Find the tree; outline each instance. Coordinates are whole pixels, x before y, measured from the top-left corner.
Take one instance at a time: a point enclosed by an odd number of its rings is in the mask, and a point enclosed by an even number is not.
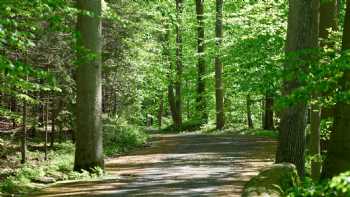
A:
[[[265,96],[265,103],[264,110],[265,108],[264,121],[263,128],[266,130],[273,130],[274,128],[274,110],[273,112],[274,99],[272,95],[268,90]]]
[[[321,154],[320,139],[320,134],[321,112],[321,107],[313,100],[311,104],[310,119],[310,153],[314,158],[311,164],[311,175],[314,180],[319,180],[321,173],[321,165],[320,158]],[[328,40],[329,34],[329,29],[337,30],[337,22],[338,14],[337,16],[338,5],[337,0],[333,0],[331,1],[321,2],[320,9],[319,37],[322,39],[320,43],[322,48],[326,43],[327,38]],[[317,100],[320,95],[319,93],[313,93],[313,98]]]
[[[350,105],[346,97],[344,98],[342,97],[337,103],[335,109],[334,131],[332,132],[327,153],[327,156],[323,170],[322,175],[325,178],[330,178],[342,172],[350,170],[350,161],[349,157],[350,143]],[[346,6],[346,14],[345,18],[343,34],[342,47],[343,52],[342,57],[343,61],[341,62],[344,67],[343,76],[340,82],[340,88],[342,92],[350,91],[350,71],[348,67],[350,63],[349,59],[350,41],[350,0],[347,0]]]
[[[319,16],[319,0],[312,0],[308,1],[300,0],[291,0],[289,3],[289,11],[286,50],[286,61],[284,65],[284,75],[282,92],[285,97],[292,96],[304,83],[301,76],[307,74],[307,69],[309,65],[313,63],[318,46]],[[287,103],[285,108],[281,111],[281,119],[279,127],[280,132],[278,149],[276,156],[276,163],[288,162],[296,165],[300,176],[304,176],[305,160],[304,156],[305,148],[306,107],[306,102],[302,100],[297,100],[291,103]]]
[[[74,169],[78,171],[83,170],[91,170],[91,168],[104,166],[104,160],[102,142],[102,131],[101,112],[102,108],[101,75],[101,60],[102,38],[102,26],[101,22],[102,4],[102,0],[78,0],[78,8],[80,11],[78,18],[77,27],[78,34],[77,43],[78,68],[77,69],[77,106],[76,111],[77,115],[76,124],[77,129],[76,134],[76,148]]]
[[[205,56],[205,38],[204,17],[204,0],[196,0],[196,4],[197,26],[197,53],[198,57],[197,70],[198,74],[197,79],[197,110],[200,122],[203,123],[207,122],[208,117],[206,96],[206,90],[205,77],[206,73]]]
[[[27,102],[25,101],[23,101],[23,130],[21,140],[21,162],[22,164],[26,163],[26,159],[27,145]]]
[[[175,91],[175,112],[176,110],[174,122],[175,124],[175,128],[178,129],[181,127],[182,121],[182,93],[181,95],[182,89],[182,84],[183,62],[183,50],[182,52],[183,47],[182,38],[182,20],[183,4],[183,0],[176,0],[176,53],[176,70]]]
[[[222,44],[223,34],[223,0],[216,0],[216,28],[215,26],[216,38],[217,52],[215,59],[215,77],[216,99],[216,128],[219,129],[223,129],[225,121],[224,112],[224,93],[222,77],[223,70],[223,66],[220,55],[221,55],[220,49]]]
[[[44,118],[44,122],[45,138],[44,147],[45,151],[45,155],[44,159],[47,160],[48,160],[48,128],[49,112],[49,100],[48,98],[46,102],[45,100],[44,109],[45,113],[43,114],[45,114]]]
[[[161,90],[161,95],[159,97],[159,108],[157,116],[158,122],[158,127],[160,131],[162,127],[162,122],[164,107],[164,102],[163,95],[164,95],[162,91]]]
[[[252,116],[251,108],[252,102],[250,95],[248,94],[246,98],[246,106],[247,110],[246,108],[247,120],[248,128],[253,129],[254,127]]]

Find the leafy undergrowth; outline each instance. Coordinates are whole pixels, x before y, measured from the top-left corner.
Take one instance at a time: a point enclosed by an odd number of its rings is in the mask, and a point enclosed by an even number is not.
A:
[[[121,118],[110,118],[104,121],[104,127],[104,151],[107,156],[111,156],[120,154],[128,152],[136,148],[141,147],[146,144],[148,139],[148,135],[140,128],[136,126],[129,124],[125,119]]]
[[[190,120],[183,122],[180,128],[176,128],[173,124],[163,129],[161,130],[166,133],[173,132],[189,132],[198,131],[202,129],[203,123],[202,125],[201,121],[194,119],[195,120]]]
[[[349,172],[343,173],[329,180],[323,181],[319,183],[315,183],[311,178],[306,178],[301,186],[293,188],[289,191],[288,197],[333,197],[331,196],[338,197],[349,197],[350,195],[350,170]]]
[[[2,170],[1,175],[2,179],[0,183],[0,192],[7,194],[23,194],[35,190],[44,186],[45,184],[52,183],[59,181],[69,180],[86,179],[94,178],[103,175],[103,170],[96,168],[90,173],[86,171],[79,173],[73,171],[74,153],[74,144],[67,142],[55,145],[54,149],[48,152],[48,161],[43,161],[43,153],[38,151],[28,151],[27,162],[25,165],[6,166],[7,167],[2,166]],[[19,163],[20,159],[18,153],[15,153],[16,157],[12,158],[14,163]]]
[[[279,138],[278,137],[278,132],[276,131],[267,130],[259,129],[233,129],[229,128],[222,131],[217,131],[210,132],[216,134],[216,133],[220,134],[225,133],[229,134],[242,135],[248,136],[265,137],[275,139]]]
[[[2,158],[0,164],[0,196],[4,194],[23,194],[37,190],[49,184],[54,183],[59,181],[96,179],[104,175],[103,170],[99,168],[93,169],[89,172],[87,171],[77,172],[73,171],[75,146],[70,142],[66,142],[59,144],[55,144],[54,148],[49,150],[48,155],[48,161],[44,161],[43,145],[41,139],[29,139],[29,149],[27,152],[27,162],[24,166],[20,164],[19,141],[15,136],[0,137],[0,157]],[[121,119],[109,119],[105,121],[104,130],[104,149],[105,155],[110,156],[127,152],[132,150],[145,144],[148,137],[142,130],[135,126],[130,125]]]

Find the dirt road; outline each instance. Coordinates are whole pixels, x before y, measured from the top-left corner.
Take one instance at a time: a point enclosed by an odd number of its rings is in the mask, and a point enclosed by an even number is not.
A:
[[[82,182],[61,184],[48,188],[33,196],[39,197],[80,196],[180,196],[239,196],[245,183],[261,169],[271,164],[276,144],[275,141],[265,138],[228,135],[181,134],[157,134],[152,137],[151,144],[153,145],[141,151],[137,151],[129,155],[111,159],[106,161],[106,170],[109,174],[110,178],[105,180],[92,182]]]

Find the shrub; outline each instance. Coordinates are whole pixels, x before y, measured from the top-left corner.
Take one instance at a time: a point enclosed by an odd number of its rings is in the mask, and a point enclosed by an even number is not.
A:
[[[197,131],[201,130],[202,125],[204,125],[200,120],[194,119],[193,120],[189,120],[182,123],[180,130],[179,128],[180,133],[182,131],[189,131],[189,132],[193,131]],[[176,130],[175,126],[173,124],[163,129],[164,132],[175,132]]]
[[[104,129],[103,128],[104,138],[104,146],[105,154],[109,156],[118,153],[122,153],[130,150],[134,148],[142,145],[146,143],[148,137],[146,133],[141,130],[138,127],[131,125],[125,120],[121,118],[110,118],[105,120]]]
[[[74,156],[74,145],[71,143],[56,144],[56,151],[49,151],[49,161],[38,160],[39,163],[28,160],[28,163],[15,171],[12,175],[7,177],[0,182],[0,193],[9,194],[24,194],[32,191],[38,188],[38,184],[35,185],[31,182],[36,182],[51,179],[52,181],[84,179],[95,178],[99,177],[103,175],[103,170],[100,168],[95,168],[90,172],[85,171],[81,172],[73,172]],[[39,158],[43,155],[39,152],[32,152],[28,151],[28,158]]]
[[[346,172],[346,173],[339,174],[341,175],[335,177],[330,180],[326,180],[319,183],[317,183],[313,182],[311,178],[305,178],[302,187],[296,187],[291,189],[289,193],[288,197],[328,197],[332,196],[341,197],[346,197],[350,196],[350,172]]]

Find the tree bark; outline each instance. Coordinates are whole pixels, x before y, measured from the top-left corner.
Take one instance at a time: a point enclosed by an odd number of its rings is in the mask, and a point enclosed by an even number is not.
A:
[[[174,125],[177,129],[179,125],[176,124],[176,119],[177,117],[176,112],[177,114],[176,109],[174,90],[173,86],[172,81],[170,81],[168,87],[168,98],[169,106],[171,114],[174,124]]]
[[[12,112],[16,112],[17,104],[15,96],[11,96],[10,99],[10,111]],[[16,126],[16,121],[14,118],[12,121],[12,125],[13,129],[16,128],[17,124]]]
[[[45,139],[44,145],[45,153],[45,161],[48,160],[48,125],[49,115],[48,102],[50,101],[46,101],[46,102],[44,106],[45,115],[44,119],[44,123]]]
[[[102,26],[101,22],[102,2],[101,0],[78,0],[78,10],[92,12],[88,15],[81,13],[78,16],[77,28],[78,34],[78,52],[77,87],[77,113],[76,126],[77,130],[75,135],[76,137],[76,145],[74,169],[77,171],[81,171],[82,169],[90,171],[93,167],[104,167],[104,159],[102,141],[103,136],[102,129],[101,113],[102,111],[102,97],[101,74],[101,61],[102,39]]]
[[[21,162],[22,164],[26,163],[26,159],[27,145],[27,103],[25,100],[23,103],[23,131],[21,141]]]
[[[164,102],[163,95],[163,91],[162,91],[160,96],[159,99],[159,103],[158,118],[158,122],[159,130],[161,130],[162,126],[162,120],[164,108]]]
[[[223,129],[225,121],[224,112],[224,93],[222,77],[223,69],[223,65],[221,59],[221,55],[220,50],[222,45],[223,33],[223,0],[216,0],[216,29],[215,27],[216,33],[216,37],[217,53],[215,59],[215,82],[216,94],[216,128],[220,130]]]
[[[286,51],[286,61],[284,65],[285,78],[283,82],[283,88],[282,92],[284,96],[289,96],[295,90],[303,85],[300,76],[307,73],[307,69],[311,63],[313,63],[317,57],[319,23],[319,0],[312,0],[308,1],[300,0],[289,0],[289,12]],[[305,148],[306,107],[306,101],[295,101],[294,103],[287,106],[281,113],[281,121],[279,127],[280,132],[278,149],[276,156],[276,162],[279,163],[287,162],[295,164],[298,170],[299,175],[303,178],[305,170],[305,160],[304,156]]]
[[[183,63],[183,53],[182,26],[183,0],[176,0],[176,18],[177,22],[176,29],[176,70],[175,91],[175,107],[176,111],[175,116],[175,126],[178,130],[181,127],[182,123],[182,85]]]
[[[331,28],[333,31],[338,29],[338,0],[329,0],[327,1],[322,1],[320,5],[320,16],[319,37],[323,39],[327,39],[329,35],[329,29]]]
[[[310,153],[313,157],[311,164],[311,176],[313,180],[318,181],[321,175],[321,168],[322,166],[320,158],[321,158],[320,135],[320,131],[321,115],[322,111],[320,106],[316,104],[311,104],[310,119]],[[321,46],[324,46],[325,42],[323,40],[328,39],[329,35],[329,29],[336,30],[337,28],[337,8],[338,10],[337,0],[330,0],[332,1],[321,2],[320,9],[320,17],[319,36],[322,40],[321,41]],[[313,94],[314,99],[317,99],[319,95],[318,93]]]
[[[247,103],[247,118],[248,128],[253,129],[254,127],[253,121],[252,119],[251,104],[252,103],[250,95],[247,95],[246,101]]]
[[[52,107],[51,122],[51,126],[50,141],[50,147],[53,148],[54,146],[55,135],[56,119],[56,113],[57,115],[56,111],[57,109],[55,107],[54,102],[55,102],[53,97],[52,102]]]
[[[311,110],[310,133],[311,131],[310,138],[310,154],[312,155],[313,159],[311,163],[311,175],[312,179],[316,181],[319,180],[321,172],[321,163],[320,158],[321,154],[320,143],[320,130],[321,112],[320,108],[318,106],[312,105]]]
[[[332,132],[327,153],[327,157],[325,163],[322,174],[322,177],[326,178],[330,178],[342,172],[350,170],[350,156],[349,158],[350,150],[350,105],[348,101],[344,100],[339,100],[336,105],[334,128],[336,129]],[[346,7],[346,14],[344,26],[343,39],[343,44],[342,44],[344,59],[344,65],[350,64],[349,57],[347,53],[350,49],[350,0],[347,0]],[[340,85],[341,91],[345,92],[350,90],[350,70],[347,68],[345,68],[342,80],[340,81]]]
[[[167,74],[168,82],[167,96],[168,100],[169,108],[172,118],[174,125],[176,129],[180,128],[180,125],[178,121],[176,101],[174,90],[174,82],[172,74],[173,68],[170,58],[171,54],[170,53],[170,32],[169,25],[167,21],[164,21],[165,25],[166,32],[165,33],[161,38],[161,39],[163,43],[162,47],[163,49],[163,53],[164,61],[168,64],[169,68],[169,70]],[[177,29],[177,34],[181,32]],[[163,18],[165,15],[165,13],[163,13]],[[178,6],[177,9],[179,9]]]
[[[197,50],[198,60],[197,67],[198,71],[197,92],[197,107],[198,117],[201,122],[202,123],[206,123],[208,119],[208,114],[206,104],[207,106],[206,99],[206,90],[205,77],[206,73],[205,56],[205,39],[204,18],[204,0],[196,0],[196,4],[197,26]]]
[[[273,97],[270,93],[266,93],[265,100],[265,105],[264,126],[263,128],[266,130],[273,130],[274,128],[274,114],[273,109],[274,101]]]
[[[266,127],[265,124],[266,124],[265,117],[266,112],[265,109],[266,102],[266,98],[265,98],[261,100],[261,123],[262,127],[260,128],[264,129]]]

